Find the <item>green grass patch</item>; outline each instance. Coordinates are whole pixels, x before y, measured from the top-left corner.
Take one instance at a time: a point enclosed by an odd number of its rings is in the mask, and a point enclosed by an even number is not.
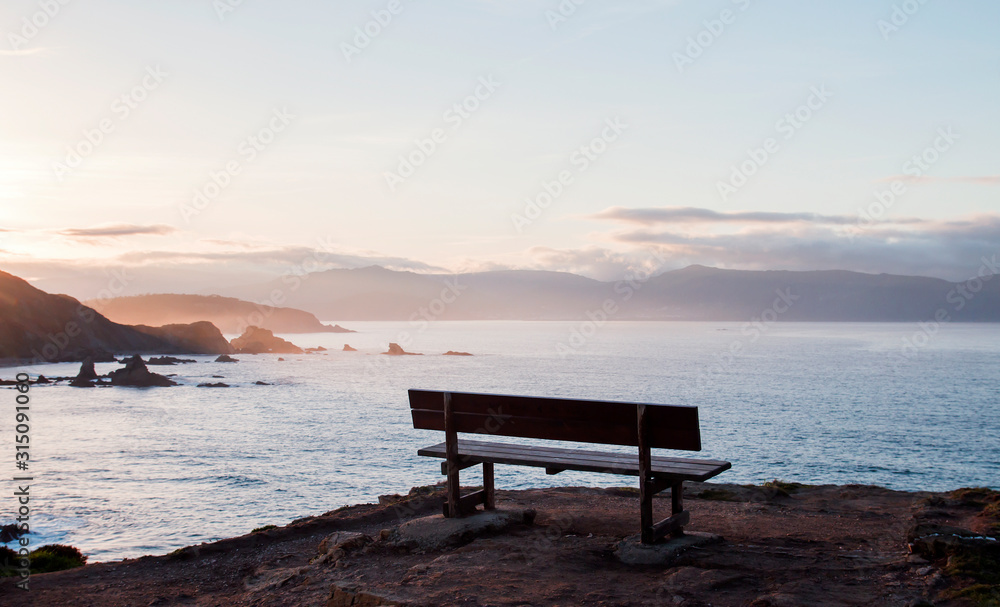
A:
[[[76,568],[86,564],[87,558],[76,547],[58,544],[44,545],[28,554],[31,574],[40,573],[45,573]],[[6,577],[18,575],[17,566],[21,557],[12,549],[5,547],[0,547],[0,576]]]
[[[277,525],[269,524],[270,525],[265,525],[261,527],[256,528],[251,531],[251,533],[265,532],[266,531],[277,528]]]
[[[1000,502],[994,502],[987,504],[980,514],[983,517],[1000,519]]]
[[[945,575],[968,577],[981,584],[1000,585],[1000,553],[991,550],[991,552],[965,553],[957,553],[949,557],[944,571]]]
[[[978,607],[1000,607],[1000,586],[983,584],[977,584],[960,589],[947,591],[944,594],[946,598],[964,598],[969,600]]]
[[[86,564],[87,558],[76,547],[58,544],[53,544],[40,547],[29,554],[30,565],[32,573],[42,573],[58,571],[80,567]]]
[[[953,491],[948,494],[951,498],[960,501],[963,505],[980,506],[985,506],[992,503],[1000,503],[1000,492],[984,487],[978,487],[976,488],[962,488]]]

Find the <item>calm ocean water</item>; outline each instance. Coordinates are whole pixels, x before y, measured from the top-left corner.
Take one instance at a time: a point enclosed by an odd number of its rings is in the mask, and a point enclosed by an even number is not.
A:
[[[178,375],[179,387],[154,389],[40,387],[32,388],[32,526],[41,541],[75,544],[96,561],[163,553],[182,546],[243,534],[264,524],[277,524],[441,480],[437,460],[416,457],[417,448],[443,440],[442,434],[411,429],[405,390],[413,387],[699,405],[705,456],[734,462],[716,481],[757,483],[774,478],[810,483],[870,483],[901,489],[945,490],[965,486],[1000,486],[1000,325],[946,325],[930,335],[913,324],[788,323],[748,329],[741,323],[609,323],[599,328],[568,322],[438,322],[422,328],[403,323],[355,322],[356,334],[284,335],[299,346],[330,348],[326,355],[241,356],[238,364],[213,363],[214,357],[197,357],[198,363],[153,369]],[[633,485],[635,478],[570,472],[548,477],[542,470],[498,466],[498,488],[564,485]],[[75,375],[78,365],[61,364],[19,369],[49,375]],[[380,357],[389,341],[408,342],[406,349],[426,356]],[[14,512],[14,498],[4,489],[0,513]],[[224,381],[234,387],[217,389],[196,388],[204,381]],[[472,351],[473,357],[439,356],[447,350]],[[15,392],[0,391],[12,410]],[[15,369],[0,369],[0,378],[13,377]],[[120,365],[98,364],[100,374]],[[344,342],[360,352],[341,352]],[[275,385],[252,385],[258,379]]]

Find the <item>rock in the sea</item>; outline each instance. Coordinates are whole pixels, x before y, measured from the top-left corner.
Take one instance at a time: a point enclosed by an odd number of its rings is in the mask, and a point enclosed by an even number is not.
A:
[[[352,347],[348,344],[344,344],[343,351],[348,352],[353,352],[357,351],[357,349]]]
[[[238,360],[226,354],[223,354],[216,358],[214,362],[231,363],[239,362]]]
[[[272,331],[251,326],[240,336],[230,342],[233,348],[239,353],[255,354],[266,353],[288,353],[301,354],[305,351],[290,342],[274,336]]]
[[[305,351],[311,353],[320,352],[324,352],[328,350],[324,347],[320,346],[319,347],[307,348],[306,347]]]
[[[398,356],[401,355],[423,355],[420,353],[413,353],[404,351],[400,345],[396,343],[390,343],[388,351],[381,354]]]
[[[280,362],[284,362],[286,360],[283,358],[279,357],[277,360]]]
[[[444,355],[449,356],[472,356],[472,354],[467,352],[453,351],[448,351],[444,353]]]
[[[215,383],[202,383],[197,385],[197,387],[220,388],[224,388],[231,387],[227,384],[222,382],[217,382]]]
[[[93,358],[88,356],[81,364],[80,370],[77,376],[68,384],[73,387],[94,387],[93,381],[98,380],[99,377],[96,372]]]
[[[116,370],[110,373],[111,383],[115,386],[132,386],[137,387],[170,386],[177,385],[176,383],[164,376],[148,371],[145,363],[139,355],[135,355],[131,358],[126,360],[124,368]]]
[[[0,526],[0,543],[7,543],[15,540],[26,533],[16,524],[8,524]]]
[[[257,385],[261,385],[265,386],[274,385],[260,380],[258,380],[254,382],[256,386]]]
[[[99,377],[95,369],[95,362],[93,358],[89,356],[82,361],[80,370],[76,378],[78,380],[97,380]]]
[[[163,356],[161,357],[152,357],[146,361],[146,365],[172,365],[184,363],[192,363],[197,362],[193,359],[184,359],[167,356]]]
[[[51,383],[51,381],[43,375],[39,375],[35,382],[37,384],[46,384]]]

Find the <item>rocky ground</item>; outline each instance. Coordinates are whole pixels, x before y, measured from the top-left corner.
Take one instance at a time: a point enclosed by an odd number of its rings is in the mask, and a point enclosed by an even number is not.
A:
[[[29,593],[13,589],[13,580],[0,581],[0,605],[149,606],[173,605],[266,606],[326,605],[335,607],[388,605],[603,606],[676,605],[680,606],[893,605],[997,605],[996,541],[958,537],[997,531],[997,493],[965,490],[943,494],[898,492],[870,486],[799,487],[781,484],[759,487],[693,483],[685,494],[693,520],[687,529],[721,535],[722,541],[686,550],[667,565],[625,565],[614,555],[618,543],[638,530],[638,498],[633,489],[570,488],[498,492],[498,508],[518,514],[515,523],[427,539],[403,524],[440,512],[440,488],[417,488],[408,496],[384,496],[380,505],[358,505],[297,521],[290,525],[176,551],[169,555],[90,565],[74,570],[31,576]],[[669,492],[656,505],[663,515],[669,510]]]

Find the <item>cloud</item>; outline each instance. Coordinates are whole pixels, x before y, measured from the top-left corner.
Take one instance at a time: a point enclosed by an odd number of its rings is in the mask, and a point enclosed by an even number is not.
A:
[[[853,228],[846,230],[832,227],[812,226],[796,230],[767,225],[734,233],[716,234],[688,234],[650,229],[626,230],[604,236],[613,243],[633,247],[657,247],[666,258],[676,265],[700,264],[727,268],[760,270],[773,269],[800,270],[837,269],[876,273],[934,276],[958,281],[967,278],[980,266],[982,257],[1000,254],[1000,215],[989,214],[961,220],[939,221],[921,221],[915,224],[877,223],[863,229]]]
[[[226,287],[239,286],[272,280],[283,275],[308,273],[337,268],[355,268],[379,265],[389,269],[422,272],[447,272],[442,268],[414,260],[365,252],[343,252],[310,247],[272,247],[253,250],[188,251],[170,251],[160,250],[134,251],[112,257],[68,260],[6,257],[2,262],[3,270],[25,278],[38,288],[55,293],[67,293],[82,300],[104,297],[110,289],[114,296],[167,292],[212,294]]]
[[[272,269],[276,275],[297,273],[301,270],[310,271],[338,268],[356,268],[378,265],[391,269],[431,272],[445,270],[440,267],[405,258],[387,256],[344,253],[309,247],[278,247],[258,250],[206,252],[168,251],[136,251],[119,255],[118,260],[127,265],[200,265],[204,264],[245,265]]]
[[[60,235],[76,239],[91,239],[114,238],[142,235],[167,235],[177,231],[175,227],[164,225],[154,225],[142,226],[130,224],[116,224],[91,228],[75,229],[66,229],[56,232]]]
[[[814,213],[793,213],[750,211],[739,211],[721,212],[705,208],[687,207],[628,208],[615,206],[584,218],[596,220],[649,225],[664,223],[664,224],[802,224],[844,226],[858,224],[858,217],[846,215],[825,215]],[[892,223],[902,225],[928,223],[925,219],[900,217],[892,219]]]
[[[824,225],[848,225],[857,223],[857,216],[824,215],[813,213],[747,212],[721,212],[703,208],[684,207],[629,208],[614,206],[586,218],[592,219],[644,224],[649,225],[660,223],[770,223],[774,224],[791,223],[808,223]],[[911,222],[920,220],[901,220]]]

